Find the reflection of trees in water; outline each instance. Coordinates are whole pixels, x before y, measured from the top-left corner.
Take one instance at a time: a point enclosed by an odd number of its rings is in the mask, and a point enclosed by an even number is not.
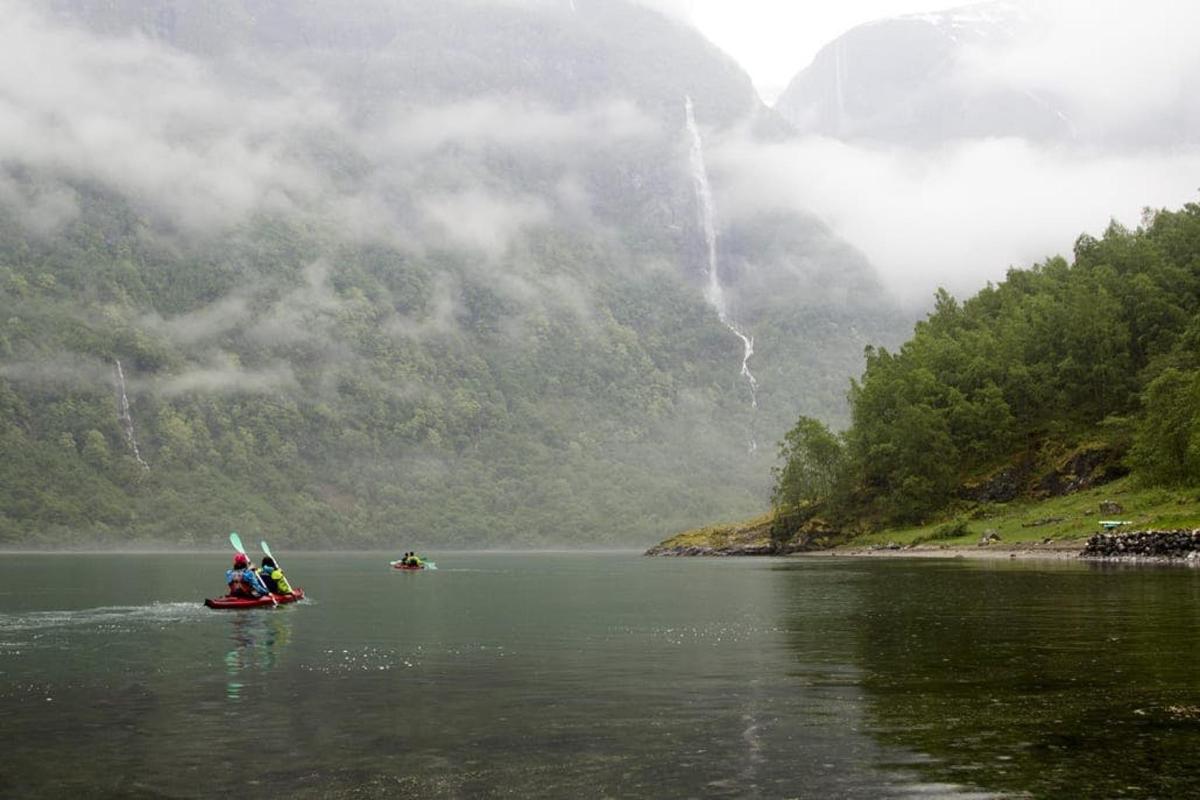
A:
[[[931,759],[915,766],[925,778],[1041,797],[1182,796],[1200,792],[1200,768],[1193,757],[1200,745],[1200,722],[1186,711],[1200,706],[1200,688],[1196,668],[1200,652],[1200,578],[1194,571],[1093,569],[1080,565],[1034,568],[1018,565],[909,565],[892,562],[872,565],[871,578],[862,583],[861,611],[852,622],[858,631],[869,724],[882,743],[920,751]]]
[[[250,670],[268,672],[276,666],[279,654],[291,639],[291,615],[285,610],[282,614],[275,610],[265,610],[259,613],[232,612],[230,639],[234,645],[224,658],[228,679],[226,685],[226,696],[230,701],[239,702],[244,687],[243,674]]]

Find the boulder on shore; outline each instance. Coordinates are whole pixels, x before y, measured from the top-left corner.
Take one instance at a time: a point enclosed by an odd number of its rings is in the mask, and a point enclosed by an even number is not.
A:
[[[1105,559],[1110,558],[1145,558],[1195,561],[1200,550],[1200,529],[1194,530],[1181,529],[1164,531],[1138,531],[1126,533],[1099,533],[1090,538],[1081,554],[1083,558]]]

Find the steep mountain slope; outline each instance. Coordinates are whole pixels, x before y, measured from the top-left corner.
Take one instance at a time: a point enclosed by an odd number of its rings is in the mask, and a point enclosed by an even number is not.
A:
[[[286,531],[294,543],[453,544],[637,543],[703,519],[730,518],[762,507],[774,443],[800,412],[843,420],[845,379],[858,370],[864,343],[895,340],[898,320],[864,260],[814,220],[782,214],[715,230],[717,261],[740,324],[755,338],[761,402],[754,408],[739,370],[744,350],[703,297],[709,262],[683,111],[689,96],[703,137],[737,126],[777,134],[781,124],[759,105],[744,74],[693,32],[640,7],[620,2],[511,4],[374,0],[345,10],[329,2],[118,0],[102,4],[55,0],[52,16],[23,5],[0,26],[14,65],[30,52],[44,53],[48,80],[32,84],[10,70],[4,87],[14,123],[0,140],[0,432],[6,454],[0,501],[0,541],[126,541],[131,537],[210,542],[229,529]]]

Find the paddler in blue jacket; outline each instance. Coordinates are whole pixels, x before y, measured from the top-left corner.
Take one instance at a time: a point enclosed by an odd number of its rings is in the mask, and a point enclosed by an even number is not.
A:
[[[234,556],[233,568],[227,571],[226,576],[229,587],[229,595],[252,598],[266,595],[270,593],[268,589],[250,563],[248,557],[243,553],[239,553]]]

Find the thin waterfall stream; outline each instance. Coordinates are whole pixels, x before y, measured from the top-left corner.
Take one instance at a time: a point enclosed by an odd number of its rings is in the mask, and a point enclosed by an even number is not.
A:
[[[130,405],[127,394],[125,379],[120,359],[115,359],[115,371],[117,386],[119,393],[119,413],[118,418],[124,431],[126,439],[137,462],[145,469],[149,470],[149,464],[143,460],[135,435]]]
[[[707,260],[707,281],[704,291],[705,298],[716,311],[722,324],[742,341],[743,351],[740,373],[749,385],[752,409],[757,409],[757,381],[748,364],[754,353],[754,340],[732,318],[729,312],[718,270],[717,245],[714,205],[704,157],[702,140],[694,116],[693,101],[688,95],[685,99],[686,124],[691,144],[689,162],[699,210],[699,221],[705,240]],[[757,443],[752,435],[750,443],[751,452],[757,451]]]

